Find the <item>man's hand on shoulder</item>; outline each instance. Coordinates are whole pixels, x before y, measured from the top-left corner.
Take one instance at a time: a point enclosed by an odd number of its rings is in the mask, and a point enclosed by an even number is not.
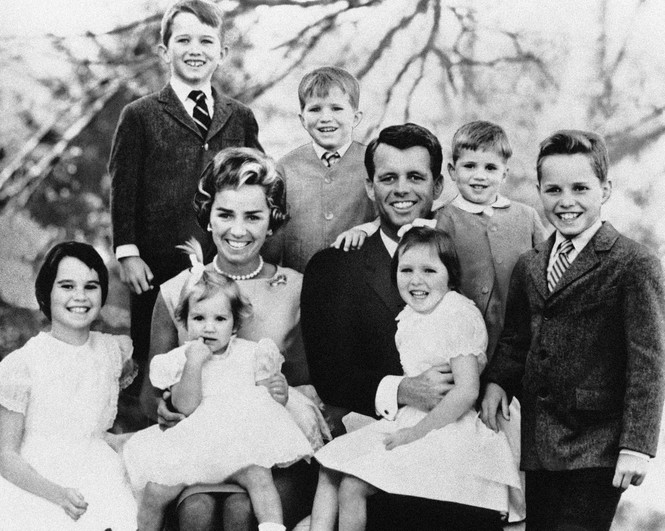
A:
[[[409,405],[425,411],[429,411],[435,407],[441,400],[454,386],[453,376],[449,364],[442,364],[431,368],[417,376],[413,377],[405,377],[401,382],[398,388],[397,399],[399,405]]]
[[[146,292],[152,289],[152,281],[154,277],[152,272],[148,265],[144,262],[142,258],[138,256],[129,256],[119,259],[121,265],[120,272],[121,281],[130,287],[132,292],[139,294]]]

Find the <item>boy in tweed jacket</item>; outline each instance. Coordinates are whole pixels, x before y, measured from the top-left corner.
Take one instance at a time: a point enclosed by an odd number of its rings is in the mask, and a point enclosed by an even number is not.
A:
[[[594,133],[579,131],[559,131],[541,143],[537,166],[539,190],[547,218],[556,227],[554,235],[520,257],[511,278],[504,329],[496,351],[483,377],[487,384],[480,415],[485,423],[495,430],[502,415],[507,421],[509,398],[516,394],[522,403],[521,468],[526,471],[527,530],[609,529],[623,489],[643,483],[649,458],[655,455],[664,399],[665,299],[660,262],[643,246],[618,233],[610,223],[600,221],[601,207],[611,195],[611,182],[607,179],[608,155],[603,139]]]

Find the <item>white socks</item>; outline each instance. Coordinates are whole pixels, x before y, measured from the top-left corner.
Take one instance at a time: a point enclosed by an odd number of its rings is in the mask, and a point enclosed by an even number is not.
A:
[[[270,522],[263,522],[265,523],[260,523],[258,526],[258,530],[261,531],[286,531],[286,527],[283,525],[278,523]]]

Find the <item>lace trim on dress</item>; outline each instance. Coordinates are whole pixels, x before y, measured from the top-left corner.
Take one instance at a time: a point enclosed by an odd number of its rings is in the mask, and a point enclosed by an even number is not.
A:
[[[21,356],[16,353],[10,353],[0,364],[0,404],[9,410],[17,412],[25,415],[29,401],[31,382],[29,370]]]

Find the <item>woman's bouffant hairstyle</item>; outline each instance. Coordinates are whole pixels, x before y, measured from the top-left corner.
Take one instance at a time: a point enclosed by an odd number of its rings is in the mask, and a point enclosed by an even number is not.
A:
[[[212,204],[216,194],[226,188],[237,189],[244,185],[257,185],[263,187],[270,212],[269,229],[275,231],[283,225],[289,218],[286,205],[286,197],[284,181],[276,170],[274,162],[270,157],[253,148],[227,148],[218,152],[203,171],[193,203],[199,225],[205,232],[209,224]]]
[[[236,282],[215,272],[205,269],[202,263],[203,253],[200,244],[195,240],[191,240],[185,244],[177,247],[186,253],[195,257],[197,265],[193,267],[190,279],[183,287],[180,295],[179,302],[174,312],[175,319],[186,327],[188,315],[192,305],[203,300],[209,299],[221,292],[228,298],[234,322],[232,331],[237,332],[241,327],[252,315],[252,304],[241,293]]]
[[[91,269],[97,272],[102,293],[102,306],[105,302],[108,294],[108,271],[99,253],[89,244],[73,241],[68,241],[57,244],[49,250],[38,273],[35,283],[35,293],[40,309],[47,318],[51,322],[51,294],[60,263],[64,258],[69,257],[78,259]]]
[[[459,291],[461,276],[461,270],[457,253],[452,239],[449,234],[439,229],[427,227],[413,227],[402,236],[392,260],[392,280],[396,286],[397,271],[400,258],[408,249],[419,246],[426,246],[435,251],[448,272],[448,286],[450,290]]]

